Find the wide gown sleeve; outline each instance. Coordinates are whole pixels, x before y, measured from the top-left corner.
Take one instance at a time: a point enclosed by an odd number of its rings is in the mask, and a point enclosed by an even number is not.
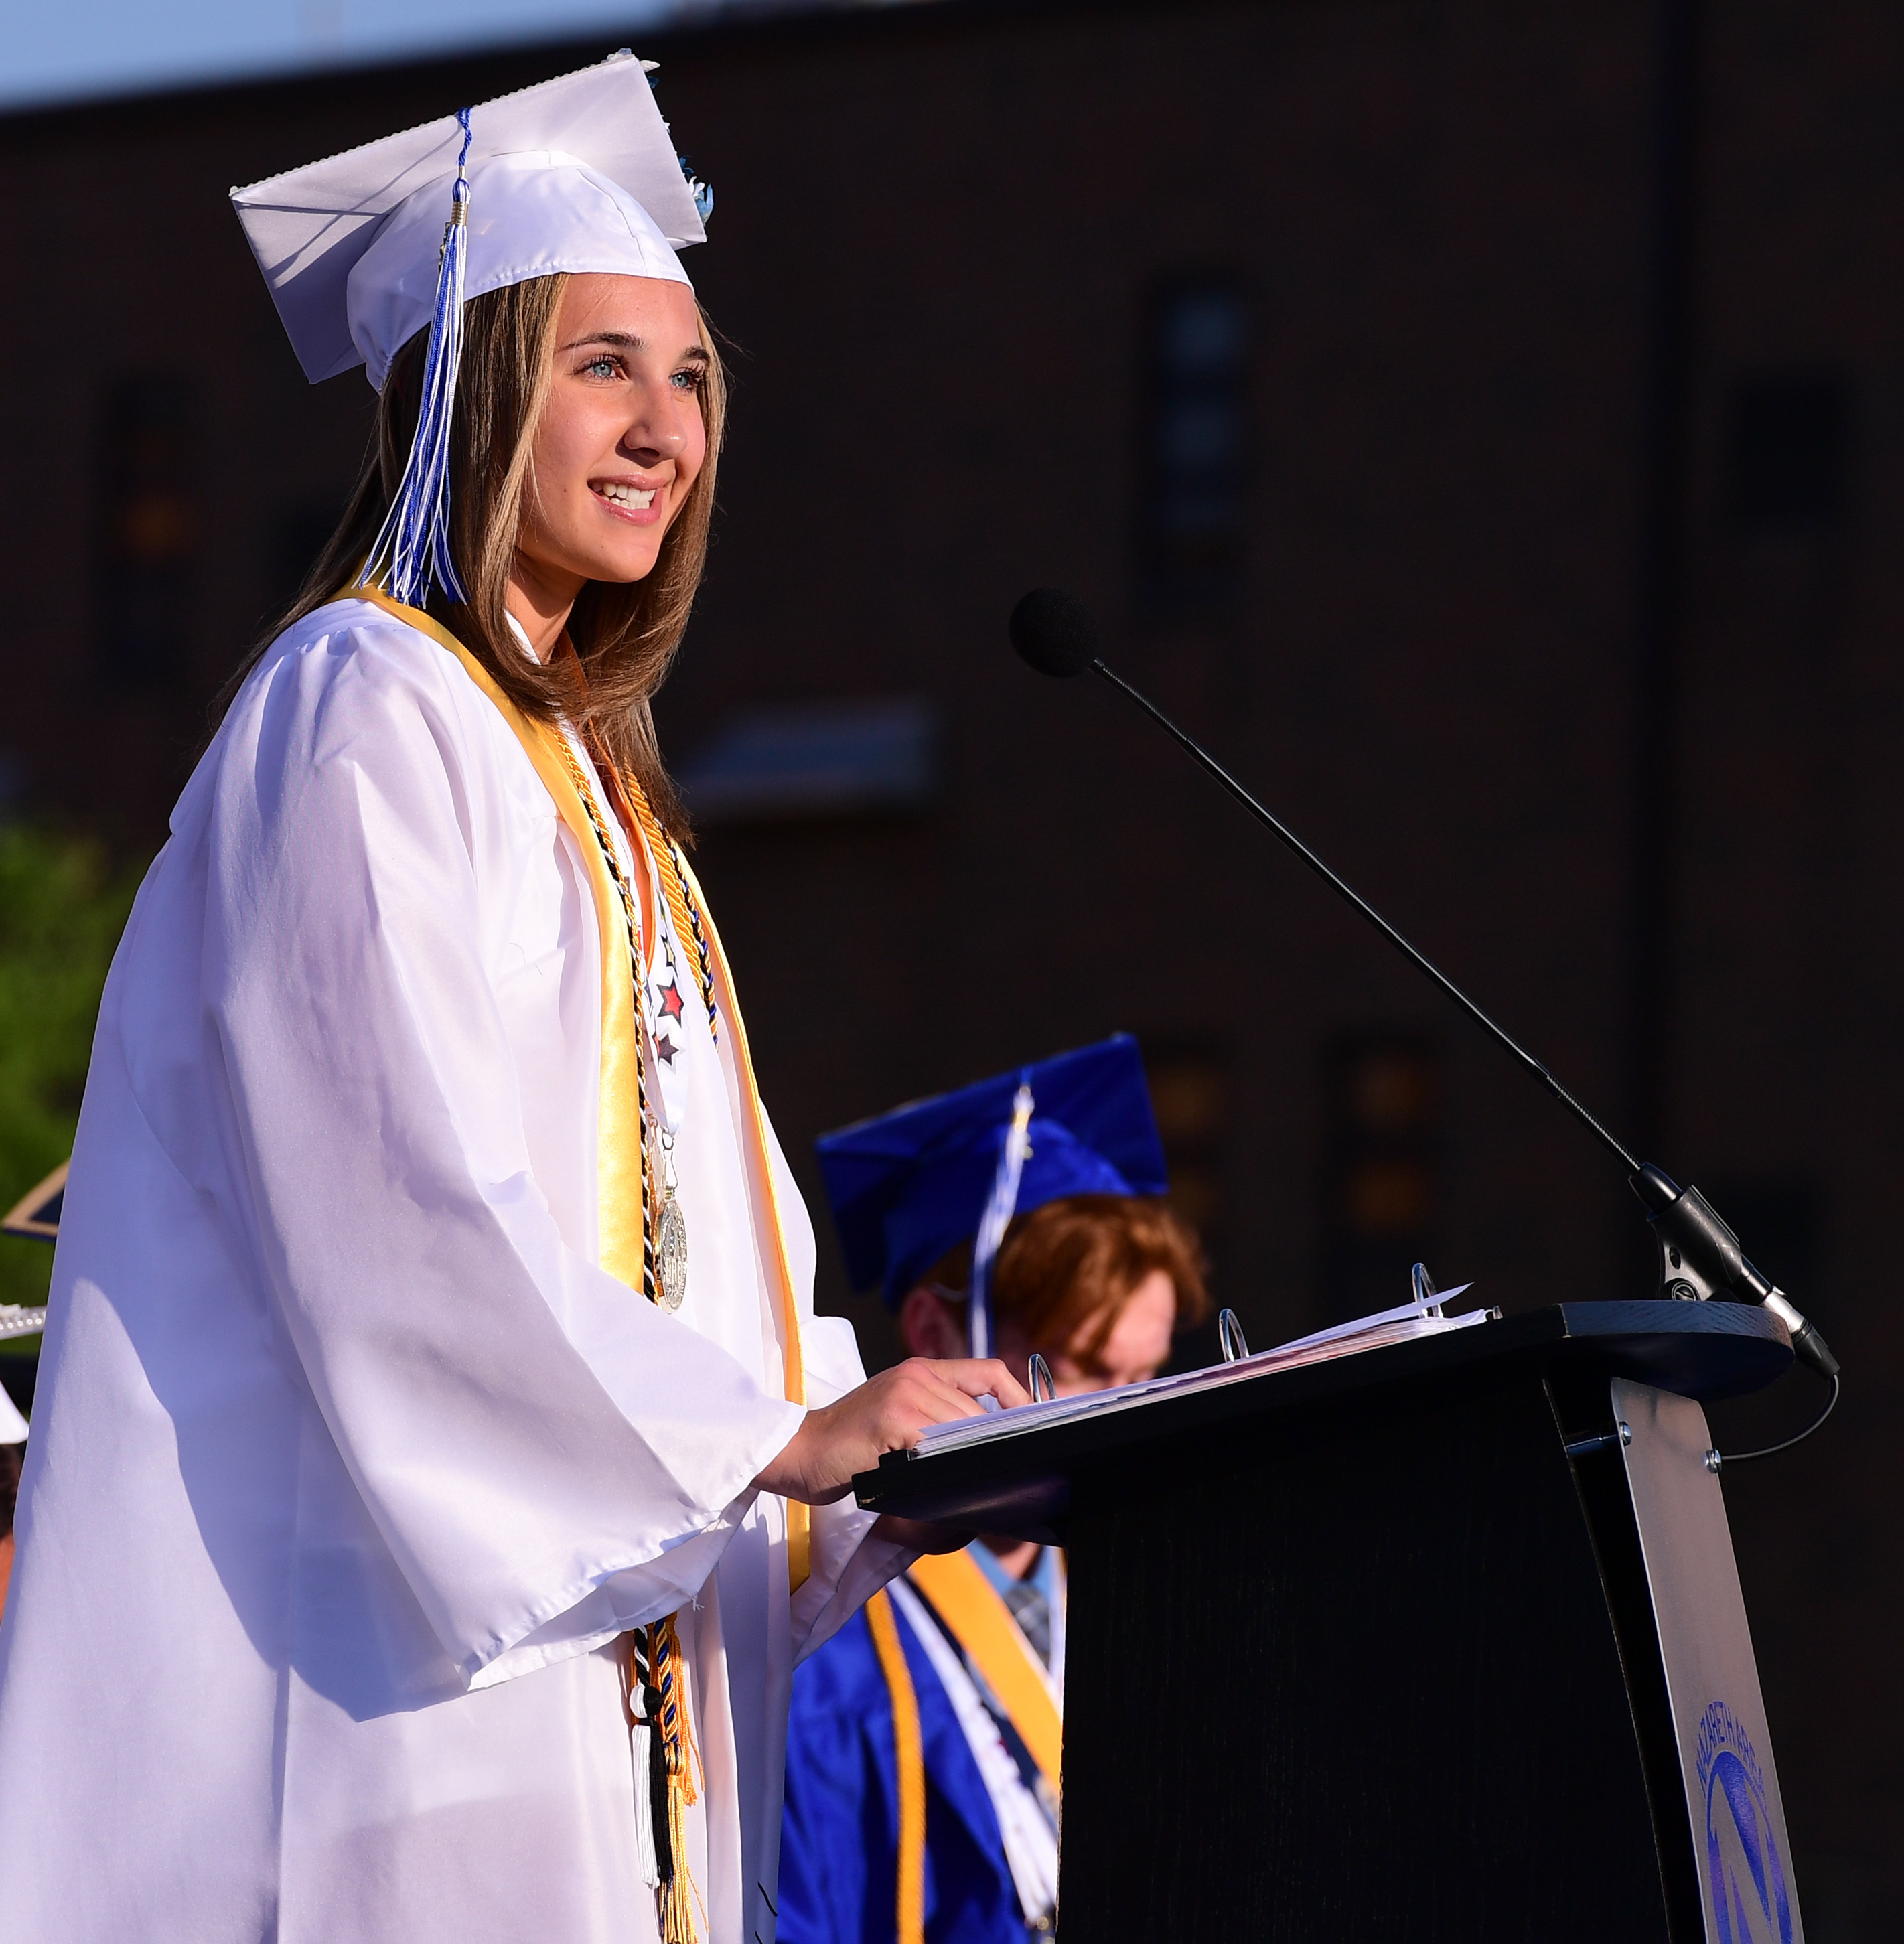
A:
[[[798,1664],[829,1640],[874,1592],[908,1569],[918,1552],[875,1536],[875,1515],[860,1509],[851,1495],[811,1509],[810,1575],[793,1595],[789,1612],[793,1661]],[[829,1405],[866,1380],[854,1326],[844,1318],[816,1315],[813,1300],[816,1265],[814,1239],[795,1179],[770,1121],[767,1127],[767,1147],[795,1292],[803,1353],[805,1401],[812,1408]]]
[[[491,707],[443,653],[408,629],[368,628],[320,640],[260,669],[222,731],[197,841],[205,930],[196,966],[201,1060],[235,1244],[262,1288],[263,1312],[296,1361],[357,1493],[450,1660],[467,1682],[521,1670],[499,1657],[613,1580],[611,1626],[638,1624],[674,1607],[703,1581],[749,1500],[750,1481],[798,1429],[801,1410],[765,1392],[734,1358],[596,1267],[561,1234],[530,1166],[519,1074],[495,994],[494,888],[484,870],[521,833],[495,776],[504,758],[475,712]],[[201,1138],[166,1123],[186,1091],[142,1061],[137,995],[129,995],[125,1040],[136,1090],[162,1143]]]
[[[873,1593],[906,1570],[918,1553],[875,1535],[875,1515],[861,1510],[850,1496],[811,1510],[811,1575],[792,1598],[790,1615],[794,1660],[797,1665],[831,1639]],[[802,1335],[806,1351],[807,1402],[815,1407],[829,1404],[865,1380],[851,1324],[844,1318],[809,1315],[803,1319]]]

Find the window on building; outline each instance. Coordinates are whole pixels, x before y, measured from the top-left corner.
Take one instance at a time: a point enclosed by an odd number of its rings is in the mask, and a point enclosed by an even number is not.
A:
[[[1210,1262],[1213,1303],[1237,1308],[1247,1328],[1259,1320],[1255,1308],[1260,1291],[1234,1288],[1225,1270],[1229,1257],[1226,1183],[1232,1093],[1231,1064],[1220,1045],[1204,1039],[1145,1035],[1142,1042],[1146,1078],[1167,1167],[1170,1205],[1198,1235]],[[1171,1367],[1186,1370],[1207,1367],[1219,1360],[1214,1319],[1179,1340]]]
[[[1761,373],[1738,380],[1731,394],[1727,451],[1728,515],[1736,531],[1749,534],[1821,533],[1841,528],[1850,512],[1853,438],[1853,389],[1845,374],[1830,371]]]
[[[198,540],[196,511],[191,487],[191,414],[187,388],[177,379],[144,376],[113,385],[103,401],[97,456],[101,524],[96,581],[99,662],[103,672],[116,685],[132,689],[158,685],[174,677],[187,661],[190,585]]]
[[[1243,564],[1248,321],[1244,291],[1238,279],[1225,272],[1169,278],[1153,291],[1146,319],[1140,436],[1136,468],[1140,595],[1145,608],[1161,615],[1221,613],[1234,604]]]
[[[1408,1035],[1375,1032],[1354,1036],[1334,1046],[1327,1060],[1327,1159],[1324,1209],[1327,1278],[1331,1315],[1337,1319],[1390,1307],[1409,1300],[1410,1266],[1423,1260],[1433,1272],[1440,1212],[1437,1146],[1438,1084],[1435,1061],[1426,1044]]]
[[[1179,1215],[1198,1229],[1213,1260],[1221,1247],[1226,1210],[1223,1185],[1224,1151],[1229,1128],[1230,1067],[1219,1048],[1210,1044],[1146,1038],[1143,1043],[1146,1074],[1170,1176],[1170,1204]]]
[[[927,697],[899,697],[755,709],[734,718],[683,764],[679,780],[694,822],[703,826],[855,817],[918,816],[931,809],[939,791],[940,727],[938,707]]]

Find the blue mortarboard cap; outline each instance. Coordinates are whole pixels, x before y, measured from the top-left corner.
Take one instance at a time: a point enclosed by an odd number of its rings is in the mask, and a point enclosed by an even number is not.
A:
[[[857,1290],[880,1284],[884,1301],[894,1304],[938,1259],[977,1232],[994,1185],[1019,1088],[1029,1085],[1034,1098],[1029,1143],[1014,1206],[1019,1213],[1078,1193],[1161,1195],[1168,1186],[1165,1164],[1136,1040],[1123,1034],[1098,1044],[1072,1051],[907,1106],[820,1138],[817,1151],[852,1284]]]

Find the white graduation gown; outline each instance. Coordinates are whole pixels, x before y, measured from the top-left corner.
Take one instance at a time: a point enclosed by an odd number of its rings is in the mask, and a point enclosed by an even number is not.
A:
[[[625,1629],[678,1609],[706,1776],[688,1857],[710,1944],[771,1943],[790,1670],[910,1556],[875,1540],[850,1501],[814,1512],[811,1577],[789,1598],[784,1504],[749,1488],[803,1415],[783,1398],[779,1313],[743,1143],[734,1032],[710,1039],[691,975],[677,1167],[691,1252],[686,1305],[671,1317],[598,1266],[595,1193],[601,1025],[598,922],[580,852],[509,724],[445,647],[367,602],[344,601],[299,623],[255,671],[181,797],[108,980],[65,1203],[0,1664],[0,1944],[625,1944],[656,1936],[654,1900],[636,1875],[634,1785],[621,1689]],[[862,1379],[849,1325],[811,1315],[812,1230],[769,1135],[813,1404]]]

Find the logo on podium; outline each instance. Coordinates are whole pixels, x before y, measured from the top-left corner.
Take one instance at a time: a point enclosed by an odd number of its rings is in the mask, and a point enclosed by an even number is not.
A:
[[[1789,1890],[1768,1801],[1763,1773],[1750,1738],[1724,1703],[1715,1701],[1701,1718],[1696,1749],[1696,1771],[1706,1797],[1706,1842],[1715,1927],[1721,1944],[1793,1944],[1795,1935]]]

